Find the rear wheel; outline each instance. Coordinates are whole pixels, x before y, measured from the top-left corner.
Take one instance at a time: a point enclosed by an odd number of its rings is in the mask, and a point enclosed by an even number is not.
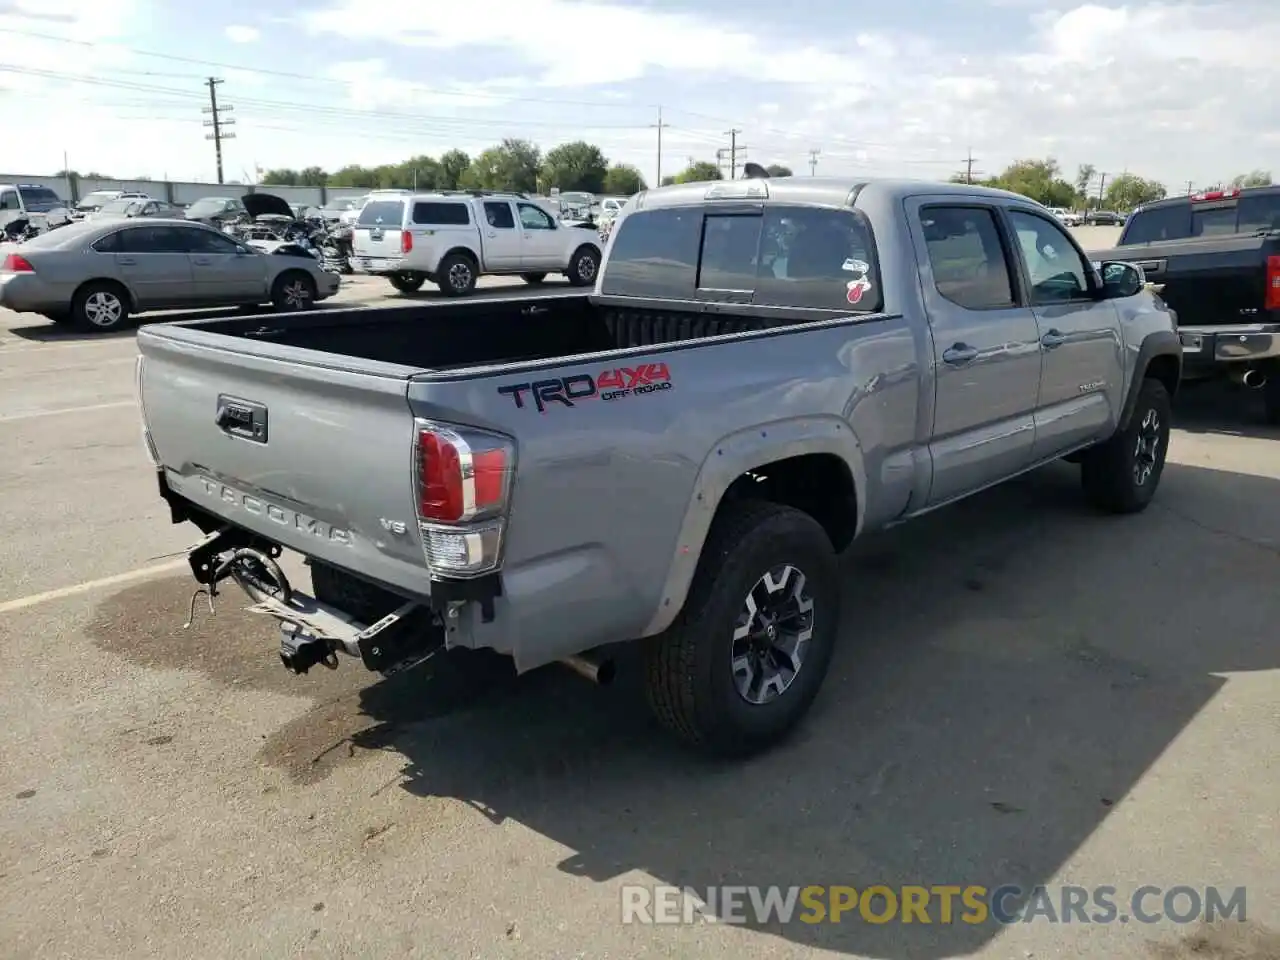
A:
[[[475,288],[477,280],[477,266],[471,258],[461,253],[447,255],[441,262],[437,271],[437,284],[447,296],[462,296],[470,294]]]
[[[1100,510],[1118,514],[1137,513],[1145,510],[1154,496],[1162,475],[1170,436],[1171,402],[1168,392],[1161,382],[1147,377],[1140,386],[1137,401],[1128,425],[1103,444],[1087,451],[1081,460],[1081,480],[1086,496]]]
[[[530,285],[537,285],[543,283],[546,277],[546,272],[534,272],[532,273],[525,273],[521,275],[523,280]]]
[[[128,297],[123,288],[111,281],[95,281],[84,285],[78,290],[73,299],[70,321],[79,328],[95,332],[108,332],[126,327],[129,319]]]
[[[289,271],[279,276],[274,283],[272,289],[272,303],[276,310],[284,312],[296,312],[310,309],[315,305],[317,292],[314,279],[309,275],[300,271]]]
[[[809,515],[790,507],[760,501],[745,501],[725,506],[713,525],[682,613],[667,631],[644,642],[647,698],[660,722],[686,742],[713,754],[742,756],[763,749],[784,737],[808,711],[827,673],[838,627],[840,598],[835,551],[824,529]]]
[[[389,275],[389,280],[394,288],[401,293],[410,293],[417,292],[424,284],[426,280],[425,274],[398,273]]]

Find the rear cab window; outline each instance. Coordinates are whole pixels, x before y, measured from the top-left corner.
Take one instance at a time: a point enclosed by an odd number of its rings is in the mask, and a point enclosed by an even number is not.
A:
[[[611,245],[608,265],[602,277],[602,295],[712,300],[762,306],[825,310],[842,313],[877,312],[883,305],[872,230],[861,213],[849,208],[774,205],[758,210],[690,206],[633,212],[625,218]]]
[[[465,203],[453,202],[417,201],[413,203],[412,222],[416,225],[436,226],[447,225],[467,226],[471,223],[469,207]],[[363,222],[363,212],[360,220]]]
[[[1269,190],[1262,192],[1247,193],[1235,198],[1183,202],[1139,211],[1132,215],[1121,239],[1123,245],[1200,237],[1228,236],[1280,229],[1280,191]]]
[[[404,220],[405,204],[400,200],[370,200],[361,211],[357,222],[359,226],[372,227],[382,227],[399,229]]]

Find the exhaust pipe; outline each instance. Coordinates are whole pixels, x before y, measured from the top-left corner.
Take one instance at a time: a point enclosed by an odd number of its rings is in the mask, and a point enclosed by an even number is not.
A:
[[[1264,372],[1255,368],[1251,368],[1244,373],[1240,382],[1246,387],[1252,389],[1257,389],[1263,387],[1267,383],[1268,377]]]
[[[575,655],[563,659],[559,662],[592,682],[602,686],[611,684],[615,675],[615,665],[612,659],[597,659],[584,655]]]

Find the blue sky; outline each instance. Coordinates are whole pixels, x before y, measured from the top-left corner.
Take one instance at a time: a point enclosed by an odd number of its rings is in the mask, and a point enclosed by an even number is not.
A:
[[[202,128],[203,76],[218,75],[222,100],[235,106],[236,139],[226,143],[226,175],[243,180],[271,167],[383,163],[457,147],[473,153],[505,137],[524,137],[547,147],[579,137],[599,144],[611,159],[636,164],[650,180],[657,171],[657,106],[664,119],[663,172],[674,172],[693,159],[713,161],[735,127],[749,159],[807,170],[812,148],[822,173],[943,177],[959,168],[971,147],[978,171],[995,172],[1015,158],[1054,155],[1071,176],[1080,163],[1155,177],[1177,191],[1270,164],[1280,145],[1280,60],[1280,4],[1272,0],[1228,0],[1218,3],[1031,2],[1027,0],[910,0],[859,6],[827,0],[786,4],[756,0],[465,0],[463,15],[439,16],[416,0],[230,0],[212,5],[158,0],[0,0],[0,173],[43,173],[61,168],[64,150],[74,168],[114,175],[212,179],[214,154]]]

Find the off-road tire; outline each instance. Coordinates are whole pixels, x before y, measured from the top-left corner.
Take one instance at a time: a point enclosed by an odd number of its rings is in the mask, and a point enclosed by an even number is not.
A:
[[[422,274],[397,273],[389,276],[390,283],[399,293],[414,293],[420,290],[426,281],[426,276]]]
[[[85,284],[76,291],[72,301],[70,323],[80,330],[97,333],[108,333],[123,329],[129,324],[130,308],[129,296],[123,287],[112,281],[93,281]],[[110,322],[101,319],[102,313],[95,313],[94,306],[101,297],[113,298],[119,306],[119,314]],[[94,316],[100,317],[95,322]]]
[[[522,279],[528,284],[533,285],[538,285],[543,283],[547,275],[545,272],[533,272],[521,274]]]
[[[478,277],[478,266],[471,257],[460,253],[448,254],[440,263],[435,274],[437,285],[446,296],[466,296],[474,291]],[[463,277],[463,273],[456,269],[465,266],[465,283],[460,285],[456,282]]]
[[[1141,513],[1151,502],[1161,479],[1170,437],[1171,399],[1164,385],[1154,378],[1145,378],[1141,384],[1132,415],[1127,425],[1104,443],[1088,451],[1081,460],[1081,483],[1086,496],[1093,505],[1104,512],[1119,514]],[[1153,425],[1155,434],[1154,462],[1144,480],[1139,480],[1139,443],[1145,431],[1150,431]]]
[[[315,307],[318,293],[315,281],[310,274],[300,270],[290,270],[277,277],[272,286],[271,293],[271,303],[278,312],[301,312]]]
[[[595,248],[589,245],[583,245],[573,254],[566,275],[571,285],[576,286],[589,286],[595,283],[599,270],[601,255]]]
[[[658,720],[681,740],[705,753],[739,758],[765,749],[785,737],[809,710],[827,673],[838,630],[840,596],[836,555],[829,537],[813,517],[793,508],[769,502],[747,500],[723,506],[709,533],[685,605],[674,623],[660,635],[646,639],[642,646],[647,699]],[[763,575],[783,564],[792,564],[806,575],[806,591],[813,600],[813,633],[805,656],[789,687],[768,704],[752,704],[740,695],[732,672],[733,628],[748,594]]]

